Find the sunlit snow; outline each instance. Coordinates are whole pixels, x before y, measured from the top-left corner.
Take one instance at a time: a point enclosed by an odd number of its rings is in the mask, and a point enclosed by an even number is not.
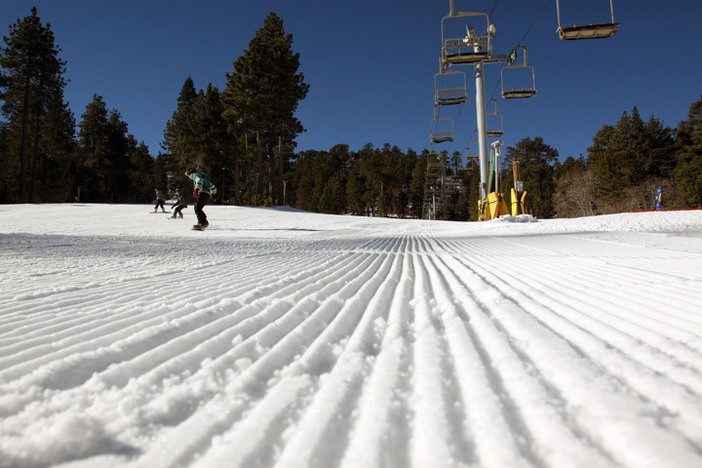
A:
[[[195,222],[191,206],[182,220],[151,212],[151,205],[0,205],[0,467],[80,466],[315,467],[702,467],[702,211],[635,213],[560,220],[509,218],[480,223],[466,223],[322,215],[283,209],[207,206],[210,228],[203,232],[189,230]]]

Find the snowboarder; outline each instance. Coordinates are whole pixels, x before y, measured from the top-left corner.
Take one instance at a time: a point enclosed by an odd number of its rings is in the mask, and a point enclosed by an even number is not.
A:
[[[209,226],[206,214],[204,213],[203,209],[217,191],[215,186],[208,181],[206,173],[198,172],[193,168],[189,168],[184,174],[193,181],[194,187],[193,196],[196,200],[194,209],[197,217],[198,223],[192,227],[195,230],[203,230]]]
[[[154,189],[154,191],[156,195],[156,204],[153,212],[157,212],[160,206],[162,210],[165,214],[165,209],[164,205],[165,201],[163,194],[160,189]]]
[[[176,195],[177,199],[176,204],[172,205],[172,209],[175,208],[172,218],[177,218],[178,216],[182,219],[183,218],[182,209],[187,208],[187,204],[184,196],[176,189]]]

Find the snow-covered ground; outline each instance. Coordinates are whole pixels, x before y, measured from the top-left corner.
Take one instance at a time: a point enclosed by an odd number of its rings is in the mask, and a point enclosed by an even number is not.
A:
[[[287,210],[207,206],[211,227],[204,233],[189,230],[195,219],[189,206],[184,220],[173,220],[145,205],[0,205],[0,467],[68,466],[325,467],[702,467],[702,211],[642,213],[532,222],[525,218],[468,223],[331,216]]]

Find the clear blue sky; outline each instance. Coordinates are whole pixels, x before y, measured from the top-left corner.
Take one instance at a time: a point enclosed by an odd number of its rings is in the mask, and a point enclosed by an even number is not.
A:
[[[441,19],[449,13],[449,0],[231,0],[227,1],[139,0],[14,0],[1,2],[0,25],[4,37],[15,20],[28,16],[34,4],[42,21],[50,23],[67,66],[66,97],[78,121],[94,94],[102,95],[109,108],[118,110],[129,126],[129,132],[148,145],[153,156],[159,153],[165,124],[175,110],[177,97],[186,78],[191,75],[198,90],[211,83],[224,90],[227,75],[269,12],[274,11],[283,19],[286,32],[294,35],[293,50],[301,54],[301,70],[311,88],[296,115],[308,131],[298,137],[298,150],[311,149],[325,150],[342,142],[357,150],[368,142],[379,148],[385,143],[419,151],[430,146],[429,129],[433,111],[433,79],[438,70]],[[615,0],[615,20],[622,25],[614,38],[588,41],[560,41],[556,34],[556,6],[553,0],[525,40],[530,64],[535,67],[537,96],[531,99],[503,100],[498,89],[494,94],[504,123],[504,143],[511,145],[526,137],[540,136],[560,153],[561,159],[586,153],[594,135],[605,124],[613,124],[636,105],[644,119],[654,116],[672,128],[686,118],[690,105],[702,95],[702,70],[700,28],[702,1]],[[498,27],[493,52],[506,54],[518,43],[546,4],[546,0],[455,0],[457,10],[487,12],[497,5],[491,21]],[[563,20],[569,23],[598,22],[609,18],[608,0],[561,0]],[[473,97],[462,107],[445,112],[456,114],[456,142],[437,145],[435,149],[464,152],[477,124]],[[486,100],[499,85],[500,64],[486,66]]]

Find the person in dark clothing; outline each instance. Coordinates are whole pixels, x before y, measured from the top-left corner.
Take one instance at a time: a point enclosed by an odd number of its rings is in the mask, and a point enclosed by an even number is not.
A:
[[[204,206],[210,201],[217,192],[216,186],[208,181],[206,173],[198,172],[193,168],[189,168],[184,174],[193,181],[194,187],[193,196],[196,200],[194,208],[198,221],[198,223],[192,227],[196,230],[202,230],[209,226],[206,214],[203,210]]]
[[[598,215],[599,213],[598,208],[594,200],[593,199],[590,203],[590,209],[592,214],[594,215]]]
[[[161,208],[164,213],[165,211],[165,200],[162,192],[158,189],[154,189],[154,191],[156,195],[156,204],[153,212],[157,212],[159,207]]]
[[[176,195],[177,199],[176,203],[171,208],[175,208],[172,218],[176,218],[178,217],[183,218],[182,209],[187,208],[187,204],[185,198],[182,194],[180,194],[179,190],[176,190]]]

